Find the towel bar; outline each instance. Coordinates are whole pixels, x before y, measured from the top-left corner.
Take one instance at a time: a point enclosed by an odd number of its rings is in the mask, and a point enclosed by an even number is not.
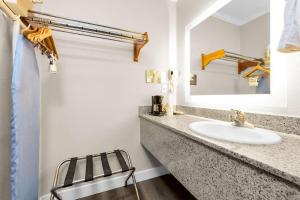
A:
[[[51,189],[51,193],[50,200],[54,200],[54,198],[59,199],[57,200],[62,200],[62,198],[57,192],[58,190],[82,183],[92,181],[100,178],[122,173],[129,172],[128,176],[125,181],[125,188],[128,184],[128,180],[132,177],[133,183],[135,189],[136,195],[138,200],[140,200],[139,194],[134,174],[136,168],[132,166],[131,160],[129,154],[124,150],[115,150],[110,152],[105,152],[98,154],[70,158],[63,161],[59,164],[56,170],[53,184],[53,188]],[[86,164],[85,177],[84,179],[74,180],[74,174],[75,176],[77,161],[86,159]],[[93,173],[93,158],[100,156],[103,170],[103,174],[95,175]],[[111,170],[108,160],[107,155],[114,155],[117,159],[121,167],[121,169],[114,171]],[[63,185],[58,185],[58,180],[61,168],[65,163],[69,163],[68,169],[65,178]],[[124,159],[123,155],[127,155]]]

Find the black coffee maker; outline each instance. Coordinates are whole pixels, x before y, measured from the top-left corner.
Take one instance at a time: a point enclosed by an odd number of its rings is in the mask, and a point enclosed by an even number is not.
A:
[[[152,102],[151,113],[150,113],[151,115],[160,116],[164,115],[166,113],[163,110],[163,104],[162,104],[164,96],[156,95],[157,96],[152,96]]]

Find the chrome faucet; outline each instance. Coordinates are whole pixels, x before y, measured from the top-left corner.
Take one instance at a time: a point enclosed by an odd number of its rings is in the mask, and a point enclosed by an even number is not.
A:
[[[234,127],[235,126],[241,127],[254,128],[254,125],[246,121],[246,117],[245,113],[239,110],[237,110],[231,109],[230,114],[230,121],[233,122]]]

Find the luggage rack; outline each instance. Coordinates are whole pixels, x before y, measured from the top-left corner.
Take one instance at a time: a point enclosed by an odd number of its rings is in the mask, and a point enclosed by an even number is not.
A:
[[[59,199],[57,200],[62,200],[62,198],[57,192],[58,190],[73,186],[78,184],[95,180],[103,177],[107,177],[112,175],[121,173],[130,172],[125,182],[125,188],[128,184],[128,180],[132,177],[133,184],[135,189],[138,200],[140,199],[136,182],[134,174],[136,168],[132,166],[131,160],[129,154],[124,150],[114,150],[114,151],[97,154],[90,155],[79,157],[75,157],[62,161],[58,166],[56,170],[53,184],[53,188],[51,189],[51,193],[50,200],[54,200],[54,198]],[[85,178],[74,181],[74,177],[76,169],[76,165],[78,160],[86,160]],[[93,175],[93,158],[100,156],[103,170],[103,174]],[[121,169],[114,171],[111,170],[108,160],[107,155],[111,155],[111,154],[115,155],[121,167]],[[60,172],[61,167],[67,163],[69,163],[68,169],[64,181],[63,185],[58,185],[58,180]],[[127,162],[126,162],[122,154],[125,154]]]

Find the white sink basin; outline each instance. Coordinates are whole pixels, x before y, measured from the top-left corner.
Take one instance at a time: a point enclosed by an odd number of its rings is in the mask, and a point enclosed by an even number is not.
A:
[[[189,124],[189,128],[198,135],[204,136],[216,139],[233,142],[248,144],[276,144],[281,142],[281,138],[276,132],[264,129],[256,128],[251,129],[251,128],[240,127],[234,126],[228,122],[214,121],[202,121],[200,122],[194,122]]]

